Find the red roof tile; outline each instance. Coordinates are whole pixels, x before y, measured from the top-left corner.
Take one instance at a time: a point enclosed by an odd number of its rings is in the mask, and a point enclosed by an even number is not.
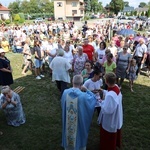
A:
[[[8,11],[11,10],[5,7],[1,5],[3,4],[0,4],[0,11]]]

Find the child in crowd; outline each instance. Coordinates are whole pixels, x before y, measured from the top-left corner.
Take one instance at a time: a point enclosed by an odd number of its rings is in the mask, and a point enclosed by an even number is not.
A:
[[[129,75],[129,84],[131,92],[135,92],[133,90],[133,83],[136,78],[136,73],[137,69],[136,60],[134,59],[132,59],[130,63],[129,71],[128,69],[127,72]]]

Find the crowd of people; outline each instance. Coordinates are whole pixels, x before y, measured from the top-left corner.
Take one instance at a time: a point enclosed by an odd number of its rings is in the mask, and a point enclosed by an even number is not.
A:
[[[134,80],[138,79],[143,64],[145,64],[148,72],[147,74],[150,78],[150,35],[147,35],[138,33],[134,35],[131,34],[125,37],[116,33],[122,29],[131,29],[140,27],[135,22],[131,23],[119,23],[112,20],[105,21],[98,21],[91,26],[86,20],[81,30],[74,22],[52,22],[48,24],[44,22],[33,24],[25,24],[21,26],[8,26],[0,25],[0,84],[2,87],[2,93],[3,93],[1,105],[6,114],[9,112],[5,110],[10,106],[15,108],[19,107],[17,111],[20,112],[19,120],[16,124],[16,116],[14,116],[15,120],[11,121],[12,118],[8,118],[8,124],[15,126],[25,123],[25,118],[19,96],[10,89],[9,85],[13,84],[12,69],[10,62],[5,55],[10,49],[15,53],[21,53],[24,61],[21,74],[26,76],[27,70],[31,70],[35,75],[37,81],[45,77],[44,72],[47,71],[45,66],[48,65],[48,71],[52,77],[52,81],[55,81],[61,97],[63,133],[62,140],[62,146],[67,150],[85,150],[88,136],[88,133],[95,108],[98,113],[98,120],[101,130],[100,134],[101,144],[101,150],[112,149],[110,150],[115,150],[116,146],[121,147],[121,128],[123,123],[122,100],[122,96],[121,92],[124,79],[129,79],[130,92],[134,92],[133,87]],[[70,81],[73,76],[73,88],[68,89],[67,84],[72,82]],[[111,36],[112,30],[115,33]]]

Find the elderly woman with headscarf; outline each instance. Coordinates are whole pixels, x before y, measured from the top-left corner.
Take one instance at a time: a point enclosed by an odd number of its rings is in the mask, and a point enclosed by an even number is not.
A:
[[[3,86],[1,90],[1,92],[3,95],[1,97],[1,106],[6,116],[7,124],[13,126],[18,127],[16,126],[20,126],[20,125],[25,123],[25,121],[26,121],[24,112],[22,106],[19,95],[13,91],[11,90],[9,86]]]
[[[71,65],[66,58],[63,57],[64,53],[64,50],[63,49],[59,49],[57,52],[57,56],[52,60],[50,64],[50,68],[52,69],[52,81],[56,81],[57,87],[61,93],[62,96],[64,90],[67,89],[67,83],[70,83],[69,69],[70,71],[72,66]]]
[[[73,64],[74,75],[81,74],[81,73],[84,68],[85,63],[88,59],[88,57],[86,53],[83,53],[83,47],[82,46],[78,46],[77,49],[78,51],[76,55],[74,55]]]

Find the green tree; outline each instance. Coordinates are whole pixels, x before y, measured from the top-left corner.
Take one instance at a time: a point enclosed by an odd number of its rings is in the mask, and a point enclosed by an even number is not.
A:
[[[13,14],[17,14],[21,12],[22,13],[26,14],[26,16],[31,14],[31,16],[34,16],[43,17],[43,15],[47,13],[52,14],[54,13],[54,2],[50,2],[50,0],[22,0],[24,1],[19,0],[18,1],[11,3],[10,2],[9,8],[11,9],[11,13]]]
[[[134,11],[133,15],[134,13],[134,16],[137,16],[137,11]]]
[[[133,11],[131,11],[130,16],[133,16],[134,15]]]
[[[21,19],[20,18],[19,14],[15,14],[14,19],[15,22],[17,22]]]
[[[40,8],[40,4],[38,0],[30,0],[29,5],[30,3],[29,12],[30,13],[40,13],[41,12]]]
[[[111,0],[110,5],[109,3],[110,10],[116,14],[117,15],[119,11],[122,11],[124,7],[124,3],[123,0]]]
[[[49,1],[50,0],[41,0],[40,5],[40,9],[42,12],[43,13],[47,12],[52,13],[54,12],[54,3]]]
[[[129,16],[129,14],[130,13],[126,12],[126,16]]]
[[[124,1],[124,7],[129,7],[129,2],[128,1]]]
[[[145,16],[149,17],[148,16],[148,11],[146,11],[145,14]]]
[[[143,11],[141,14],[141,16],[144,16],[145,15]]]
[[[18,13],[20,17],[20,18],[25,19],[24,13]]]
[[[98,6],[97,10],[100,11],[98,12],[103,11],[104,13],[104,9],[102,5],[102,2],[98,2],[97,8]]]
[[[149,10],[147,12],[147,16],[149,19],[150,15],[150,7]]]
[[[9,4],[8,8],[11,9],[11,13],[14,14],[16,14],[20,12],[20,1],[16,1],[14,2]]]
[[[30,13],[30,1],[24,0],[21,2],[20,9],[20,11],[26,14],[29,13]]]
[[[89,0],[84,0],[85,6],[85,13],[86,13],[90,12],[91,8],[91,1]]]
[[[97,13],[98,12],[103,10],[103,7],[101,2],[98,2],[98,0],[91,0],[91,12]]]
[[[139,5],[139,7],[143,8],[144,7],[148,5],[144,2],[141,2]]]

